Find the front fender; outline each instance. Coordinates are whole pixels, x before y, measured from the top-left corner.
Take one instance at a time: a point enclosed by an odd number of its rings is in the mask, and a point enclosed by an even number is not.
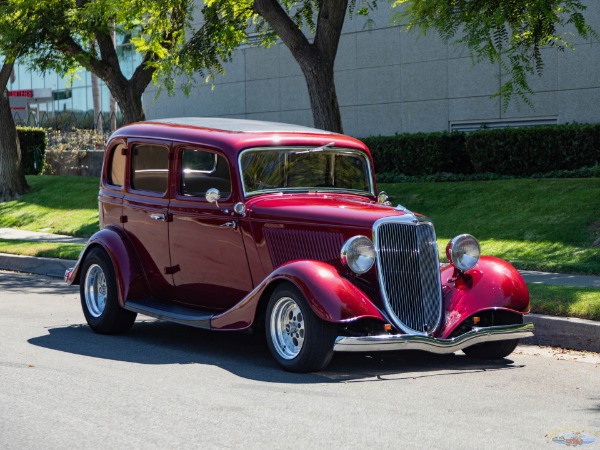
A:
[[[254,320],[258,304],[269,286],[278,281],[286,281],[295,285],[303,294],[315,314],[322,320],[337,323],[342,323],[364,318],[373,318],[381,320],[385,320],[378,309],[371,301],[366,294],[345,278],[341,276],[333,266],[319,261],[293,261],[277,268],[250,293],[231,309],[211,319],[211,328],[225,330],[249,328]]]
[[[106,227],[93,235],[89,240],[67,281],[68,284],[79,284],[80,280],[80,268],[83,262],[92,249],[96,247],[100,247],[107,253],[111,260],[114,270],[117,284],[119,305],[124,306],[125,299],[140,298],[147,296],[146,282],[137,259],[135,250],[133,246],[122,229],[114,227]]]
[[[506,310],[520,314],[526,314],[530,310],[528,289],[523,279],[517,270],[506,261],[493,257],[481,257],[478,263],[474,268],[459,276],[453,282],[455,269],[452,264],[441,270],[441,277],[443,292],[443,305],[445,313],[444,321],[438,335],[442,338],[448,338],[455,328],[467,318],[484,310],[497,309]]]

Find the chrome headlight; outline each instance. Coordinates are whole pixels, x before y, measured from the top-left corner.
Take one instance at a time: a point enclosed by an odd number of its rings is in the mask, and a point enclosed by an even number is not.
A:
[[[359,235],[348,239],[342,247],[340,256],[343,264],[357,274],[363,274],[370,270],[375,261],[376,255],[375,249],[372,241],[367,237]]]
[[[480,246],[478,241],[472,236],[468,234],[463,234],[456,237],[449,242],[446,248],[446,254],[450,262],[458,269],[464,272],[473,268],[479,260],[480,254]]]

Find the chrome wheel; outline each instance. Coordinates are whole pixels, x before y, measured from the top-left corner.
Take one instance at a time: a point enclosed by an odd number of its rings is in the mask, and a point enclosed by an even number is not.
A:
[[[106,278],[103,269],[97,264],[92,264],[88,269],[85,276],[84,292],[85,302],[90,315],[96,318],[100,317],[104,311],[106,306],[107,292],[108,294]]]
[[[303,347],[305,338],[305,319],[299,306],[294,299],[287,297],[281,297],[274,305],[270,319],[270,332],[274,348],[280,356],[286,360],[291,360],[297,357]]]

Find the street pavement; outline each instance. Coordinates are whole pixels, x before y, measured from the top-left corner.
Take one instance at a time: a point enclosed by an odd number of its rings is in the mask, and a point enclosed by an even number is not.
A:
[[[280,371],[260,337],[241,333],[211,332],[139,317],[130,334],[110,337],[93,333],[85,323],[76,287],[66,286],[62,281],[37,275],[0,273],[0,447],[8,449],[93,449],[142,448],[147,449],[298,448],[512,449],[551,449],[561,436],[583,436],[592,443],[581,448],[600,448],[600,355],[521,345],[509,358],[499,361],[477,361],[459,354],[442,356],[419,353],[364,354],[337,354],[325,373],[295,374]]]
[[[580,319],[531,314],[526,316],[526,320],[534,323],[536,327],[536,333],[534,337],[523,341],[529,344],[535,344],[589,351],[600,352],[600,322]],[[48,258],[31,257],[5,254],[0,253],[0,269],[63,278],[66,269],[74,266],[76,261]],[[600,288],[600,276],[589,276],[549,273],[534,271],[520,271],[527,283],[587,287]],[[4,228],[0,228],[0,239],[15,239],[37,241],[78,243],[85,244],[86,239],[68,236],[34,232]]]

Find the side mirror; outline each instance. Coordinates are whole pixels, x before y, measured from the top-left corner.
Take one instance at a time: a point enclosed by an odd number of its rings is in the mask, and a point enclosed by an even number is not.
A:
[[[215,188],[211,188],[206,191],[205,196],[206,200],[210,203],[214,203],[218,208],[218,200],[220,199],[221,195],[219,190]]]

